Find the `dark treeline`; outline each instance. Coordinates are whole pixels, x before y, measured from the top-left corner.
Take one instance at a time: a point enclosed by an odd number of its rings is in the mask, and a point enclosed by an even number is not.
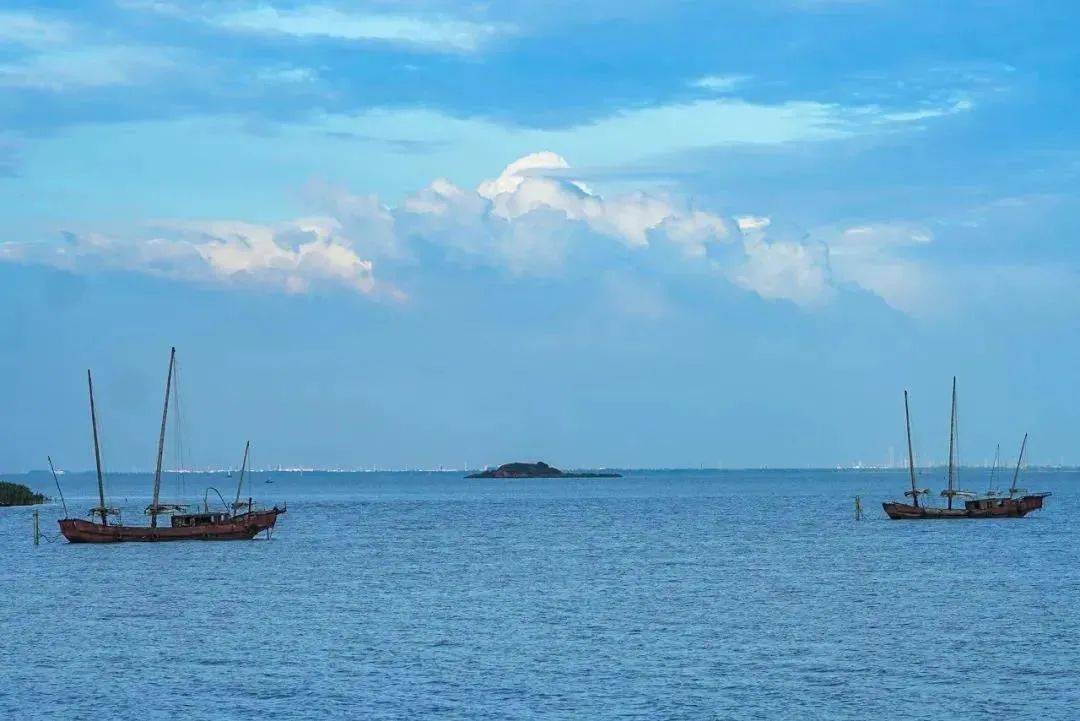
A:
[[[35,493],[27,487],[23,485],[0,481],[0,506],[30,505],[43,503],[47,500],[44,495]]]

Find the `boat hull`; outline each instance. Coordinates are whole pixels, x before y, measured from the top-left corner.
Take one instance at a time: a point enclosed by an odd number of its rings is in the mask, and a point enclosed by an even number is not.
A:
[[[59,521],[60,531],[70,543],[152,542],[194,540],[222,541],[229,540],[250,540],[260,532],[274,527],[277,517],[285,511],[276,507],[269,510],[242,514],[222,522],[183,527],[166,526],[153,528],[147,526],[103,525],[80,519],[63,519]]]
[[[1044,499],[1048,494],[1027,495],[1017,499],[1005,498],[988,505],[969,501],[964,508],[947,509],[943,508],[916,506],[909,504],[894,502],[883,502],[883,508],[890,519],[897,520],[927,520],[1009,518],[1023,517],[1028,513],[1042,508]]]

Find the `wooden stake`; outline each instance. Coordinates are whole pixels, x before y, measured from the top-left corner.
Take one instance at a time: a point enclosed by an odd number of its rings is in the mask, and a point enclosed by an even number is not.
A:
[[[34,545],[37,546],[40,544],[40,531],[39,512],[36,508],[33,513],[34,529]]]
[[[855,507],[855,520],[857,521],[862,520],[863,514],[861,504],[861,500],[860,496],[856,495],[854,499]]]

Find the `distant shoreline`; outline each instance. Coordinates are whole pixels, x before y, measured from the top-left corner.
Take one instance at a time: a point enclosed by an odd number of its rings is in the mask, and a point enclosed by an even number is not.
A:
[[[876,467],[862,466],[840,467],[676,467],[612,467],[592,466],[599,472],[635,473],[658,472],[698,472],[719,473],[742,472],[832,472],[907,473],[907,467]],[[267,474],[296,475],[308,473],[334,474],[385,473],[412,473],[455,474],[480,472],[485,469],[469,468],[269,468],[265,469],[249,469],[246,473],[263,475]],[[184,469],[180,470],[164,469],[164,474],[227,476],[230,472],[236,477],[239,469]],[[1080,471],[1080,465],[1025,465],[1022,472]],[[41,474],[49,475],[48,469],[34,469],[27,471],[0,471],[1,476],[29,476]],[[115,477],[153,474],[153,469],[127,471],[106,471],[106,475]],[[58,475],[91,475],[96,472],[92,469],[78,470],[58,470]],[[942,471],[947,467],[943,465],[916,467],[918,473]],[[991,466],[959,466],[958,471],[991,471]],[[999,473],[1008,466],[998,466]]]

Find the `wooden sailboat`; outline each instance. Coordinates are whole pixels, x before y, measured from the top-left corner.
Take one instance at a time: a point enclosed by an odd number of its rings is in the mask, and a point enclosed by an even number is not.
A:
[[[949,454],[947,473],[947,488],[940,493],[947,499],[947,508],[941,508],[919,503],[919,495],[929,495],[929,489],[918,489],[912,447],[908,392],[904,390],[906,430],[907,434],[911,490],[904,493],[912,498],[911,504],[893,501],[883,503],[883,508],[890,519],[899,520],[985,518],[1021,517],[1032,511],[1042,509],[1043,499],[1051,493],[1028,493],[1016,487],[1027,439],[1025,434],[1008,498],[989,494],[980,498],[970,492],[957,489],[957,414],[956,381],[955,376],[953,380]],[[954,500],[957,496],[966,498],[963,508],[954,508]]]
[[[979,513],[986,512],[991,513],[991,517],[996,515],[1013,516],[1022,516],[1031,511],[1039,510],[1043,507],[1045,498],[1050,496],[1051,492],[1042,492],[1030,493],[1025,489],[1018,488],[1019,475],[1023,460],[1028,434],[1025,433],[1021,446],[1011,485],[1007,497],[1001,496],[993,492],[989,492],[984,496],[965,502],[966,509]]]
[[[106,506],[92,379],[88,370],[88,379],[99,498],[99,505],[90,510],[89,516],[100,521],[64,517],[59,522],[61,532],[70,543],[110,543],[132,541],[214,540],[244,540],[254,538],[259,532],[273,528],[279,515],[287,510],[276,506],[267,510],[256,510],[249,498],[246,512],[238,513],[240,485],[237,491],[237,501],[230,510],[223,512],[186,513],[186,506],[160,503],[161,472],[170,394],[175,366],[175,347],[170,356],[151,504],[145,510],[150,519],[150,526],[132,526],[121,523],[110,524],[108,518],[113,515],[119,516],[119,510]],[[171,520],[169,527],[158,527],[158,515],[169,515]],[[246,446],[245,451],[245,465],[248,450]]]

